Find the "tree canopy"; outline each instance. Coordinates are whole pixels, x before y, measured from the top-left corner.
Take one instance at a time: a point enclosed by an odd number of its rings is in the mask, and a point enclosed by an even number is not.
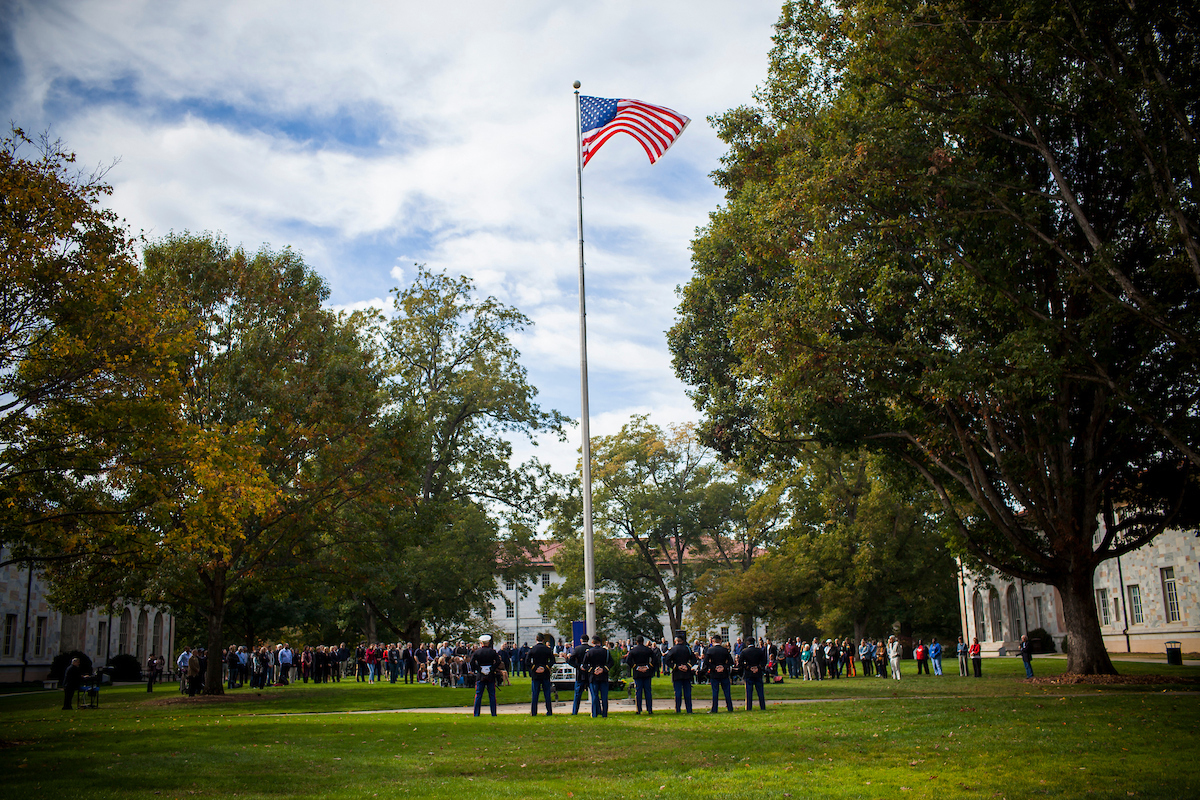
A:
[[[1200,102],[1195,14],[1182,6],[1116,2],[858,2],[788,2],[777,26],[770,73],[756,107],[737,108],[715,120],[730,149],[716,177],[727,200],[693,244],[695,276],[682,291],[679,321],[669,334],[677,368],[706,414],[705,437],[725,454],[756,462],[793,459],[807,441],[884,451],[922,475],[938,493],[963,552],[1008,574],[1057,586],[1063,598],[1072,672],[1113,672],[1100,635],[1091,583],[1096,564],[1140,546],[1167,527],[1197,520],[1200,278],[1196,117]]]

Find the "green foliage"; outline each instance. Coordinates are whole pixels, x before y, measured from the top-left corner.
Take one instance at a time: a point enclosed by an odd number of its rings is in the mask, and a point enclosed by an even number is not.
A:
[[[852,633],[854,639],[890,633],[895,622],[943,635],[958,629],[955,564],[944,543],[935,496],[926,488],[903,476],[888,473],[881,458],[867,453],[843,454],[830,449],[812,448],[799,469],[785,479],[788,520],[777,544],[743,573],[712,576],[704,584],[708,609],[719,615],[746,614],[766,620],[774,631],[797,631],[806,626],[823,635]]]
[[[1055,645],[1054,638],[1043,628],[1036,628],[1031,630],[1027,634],[1031,642],[1040,642],[1040,649],[1034,652],[1047,653],[1055,653]]]
[[[109,658],[105,668],[110,672],[113,681],[128,682],[142,680],[141,665],[137,657],[131,654],[118,654]]]
[[[1196,479],[1200,384],[1200,250],[1196,166],[1200,150],[1190,122],[1199,106],[1197,41],[1177,7],[1096,1],[1060,7],[1017,0],[968,7],[955,2],[789,2],[777,26],[770,75],[756,108],[737,109],[714,120],[730,149],[715,176],[727,199],[693,243],[695,276],[681,292],[680,319],[669,335],[677,370],[706,414],[705,441],[750,465],[793,464],[809,440],[851,449],[866,445],[908,465],[933,486],[955,528],[951,537],[961,552],[1008,574],[1058,586],[1074,641],[1071,666],[1079,672],[1111,671],[1096,619],[1090,579],[1097,563],[1143,545],[1167,525],[1191,525],[1200,515]],[[1094,548],[1091,536],[1103,516],[1106,534]]]
[[[339,516],[337,524],[349,531],[348,545],[331,551],[333,571],[352,584],[368,612],[368,624],[377,619],[406,641],[418,639],[423,628],[430,628],[436,638],[462,629],[475,618],[489,618],[497,571],[508,578],[529,575],[528,558],[550,470],[535,459],[514,468],[507,436],[561,431],[565,418],[557,412],[541,410],[510,338],[531,323],[518,311],[492,298],[477,299],[469,278],[451,278],[420,267],[411,286],[395,290],[394,315],[376,321],[375,339],[382,344],[388,419],[402,434],[409,460],[410,499],[402,504],[386,499]]]
[[[110,190],[97,175],[77,174],[72,153],[45,138],[37,145],[17,128],[0,142],[0,542],[14,560],[72,562],[87,558],[128,559],[137,549],[132,540],[138,515],[156,496],[151,473],[161,457],[153,445],[180,400],[179,362],[188,344],[175,303],[140,278],[132,242],[113,212],[100,207]]]
[[[48,676],[51,680],[62,681],[66,670],[73,659],[79,658],[81,675],[91,674],[93,665],[91,658],[85,653],[78,651],[61,652],[52,660]]]

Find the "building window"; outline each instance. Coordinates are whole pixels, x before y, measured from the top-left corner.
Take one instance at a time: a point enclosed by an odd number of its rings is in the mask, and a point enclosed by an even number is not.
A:
[[[542,588],[548,588],[551,582],[550,577],[550,573],[545,572],[541,574],[541,584]]]
[[[3,647],[3,656],[13,656],[15,653],[17,618],[17,614],[7,614],[5,617]]]
[[[1035,618],[1037,623],[1037,627],[1044,629],[1046,628],[1044,608],[1044,602],[1043,598],[1039,596],[1034,598]]]
[[[504,642],[511,645],[515,643],[515,633],[506,631],[504,634]]]
[[[545,625],[553,623],[551,617],[543,613],[541,616],[541,624]]]
[[[1022,622],[1021,604],[1016,590],[1014,586],[1010,585],[1007,590],[1006,595],[1010,625],[1011,638],[1018,641],[1024,632]]]
[[[107,621],[101,621],[98,623],[97,636],[97,654],[103,658],[106,654],[108,650],[107,645],[107,633],[108,635]]]
[[[47,644],[46,637],[48,617],[41,616],[36,618],[34,644],[34,656],[44,656]]]
[[[125,609],[120,618],[118,650],[119,654],[130,654],[130,639],[132,623],[132,617],[129,609]]]
[[[1173,567],[1161,568],[1165,612],[1168,622],[1179,622],[1181,618],[1175,576]]]
[[[729,643],[729,629],[726,625],[720,628],[721,632],[721,639],[722,643]]]
[[[515,618],[515,605],[512,600],[505,599],[506,609],[506,618]]]
[[[1002,641],[1004,636],[1003,619],[999,595],[993,587],[989,593],[989,605],[991,628],[993,635],[995,641]]]
[[[1110,625],[1111,621],[1108,603],[1108,590],[1105,588],[1095,589],[1096,595],[1096,602],[1100,624],[1106,626]]]
[[[162,641],[163,625],[163,616],[161,612],[157,612],[155,616],[153,626],[152,640],[151,647],[154,654],[162,654],[166,649],[163,645]]]
[[[976,637],[982,641],[987,641],[985,613],[984,610],[984,605],[980,592],[976,590],[973,596],[973,610],[974,610]]]
[[[148,615],[146,611],[142,610],[139,616],[136,638],[136,655],[140,663],[145,660],[147,656],[146,649],[146,641],[148,633]]]
[[[1131,623],[1136,624],[1144,624],[1144,615],[1140,590],[1140,585],[1129,585],[1127,589],[1129,605],[1129,618]]]
[[[515,587],[515,582],[512,580],[505,580],[505,591],[514,591]]]

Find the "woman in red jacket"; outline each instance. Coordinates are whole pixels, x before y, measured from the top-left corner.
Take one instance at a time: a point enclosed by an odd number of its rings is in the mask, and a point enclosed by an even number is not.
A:
[[[973,641],[969,649],[969,653],[973,666],[974,676],[977,678],[981,677],[981,648],[977,636]]]

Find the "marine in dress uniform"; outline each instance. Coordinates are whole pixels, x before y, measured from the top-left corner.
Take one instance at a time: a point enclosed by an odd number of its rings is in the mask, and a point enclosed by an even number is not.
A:
[[[731,697],[731,675],[733,667],[733,660],[729,650],[722,645],[719,637],[713,635],[711,645],[705,653],[704,668],[712,689],[712,705],[709,714],[718,714],[719,693],[723,689],[728,712],[734,712]]]
[[[746,702],[747,712],[753,709],[753,692],[757,690],[760,709],[765,711],[765,700],[763,682],[767,667],[767,655],[763,649],[752,643],[743,648],[738,658],[738,665],[745,684]]]
[[[675,709],[677,714],[681,712],[681,700],[686,706],[686,713],[693,714],[692,703],[692,687],[697,659],[694,652],[686,643],[686,638],[683,633],[676,633],[674,640],[674,645],[666,654],[663,663],[670,670],[675,696]]]
[[[644,696],[647,714],[653,715],[651,683],[652,678],[657,672],[659,668],[658,655],[656,651],[645,645],[643,636],[637,636],[635,645],[630,650],[624,661],[628,664],[635,685],[636,713],[641,714]]]
[[[539,693],[544,695],[546,715],[553,715],[551,698],[552,690],[552,674],[555,657],[553,651],[545,642],[545,635],[538,632],[535,645],[529,650],[524,667],[530,675],[532,688],[531,707],[531,716],[537,716]]]

